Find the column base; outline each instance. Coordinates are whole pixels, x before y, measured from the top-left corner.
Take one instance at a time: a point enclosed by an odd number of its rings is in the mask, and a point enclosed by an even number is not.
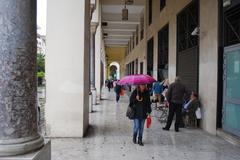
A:
[[[89,93],[89,112],[92,113],[93,111],[93,100],[92,91],[90,95]]]
[[[51,141],[49,140],[48,139],[45,143],[45,144],[41,149],[31,153],[17,156],[4,157],[0,157],[0,160],[51,160]]]
[[[25,154],[38,149],[42,147],[44,144],[44,140],[42,136],[38,135],[37,136],[26,138],[19,140],[11,140],[11,142],[7,143],[2,142],[0,145],[0,157],[7,156],[12,156]]]
[[[97,93],[96,88],[91,88],[92,96],[92,101],[93,103],[91,104],[96,105],[97,105]]]

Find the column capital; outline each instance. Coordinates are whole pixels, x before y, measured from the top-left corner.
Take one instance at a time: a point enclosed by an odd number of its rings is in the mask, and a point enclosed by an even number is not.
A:
[[[97,28],[99,24],[98,22],[91,22],[91,33],[96,33]]]
[[[96,8],[96,6],[93,2],[90,6],[91,13],[92,11],[93,13]]]
[[[90,19],[92,19],[92,17],[93,13],[96,8],[96,5],[95,4],[91,4],[90,7]]]

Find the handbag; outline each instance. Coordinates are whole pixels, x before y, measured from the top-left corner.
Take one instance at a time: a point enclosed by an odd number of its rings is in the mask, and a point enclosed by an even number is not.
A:
[[[150,128],[152,121],[151,116],[148,116],[147,119],[146,127],[149,128]]]
[[[124,96],[124,91],[125,90],[121,89],[120,96]]]
[[[135,112],[134,109],[129,106],[128,106],[126,114],[126,118],[127,117],[132,120],[133,119],[134,119]]]
[[[201,119],[202,118],[201,109],[202,108],[198,107],[195,113],[197,119]]]

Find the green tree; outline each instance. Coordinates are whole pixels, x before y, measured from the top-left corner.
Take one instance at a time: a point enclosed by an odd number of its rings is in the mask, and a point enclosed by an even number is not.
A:
[[[37,56],[37,74],[38,82],[38,86],[42,86],[43,80],[45,76],[45,55],[41,54],[43,53],[38,53]]]
[[[43,53],[38,53],[37,56],[37,68],[38,72],[45,72],[45,55],[41,54]]]

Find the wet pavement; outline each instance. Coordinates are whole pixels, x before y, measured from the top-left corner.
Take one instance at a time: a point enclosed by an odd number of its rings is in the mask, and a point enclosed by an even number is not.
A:
[[[100,105],[94,106],[94,113],[90,113],[90,122],[91,126],[89,128],[87,137],[82,139],[78,138],[62,138],[52,139],[52,159],[55,160],[156,160],[232,160],[240,160],[240,146],[235,146],[218,137],[210,135],[199,129],[182,129],[180,133],[176,133],[172,130],[168,132],[161,129],[164,126],[155,118],[153,118],[151,129],[145,129],[144,134],[144,142],[145,146],[143,147],[132,143],[132,122],[126,118],[125,114],[128,103],[127,104],[128,98],[126,97],[122,98],[118,104],[114,100],[114,92],[110,93],[105,93],[104,98]]]

